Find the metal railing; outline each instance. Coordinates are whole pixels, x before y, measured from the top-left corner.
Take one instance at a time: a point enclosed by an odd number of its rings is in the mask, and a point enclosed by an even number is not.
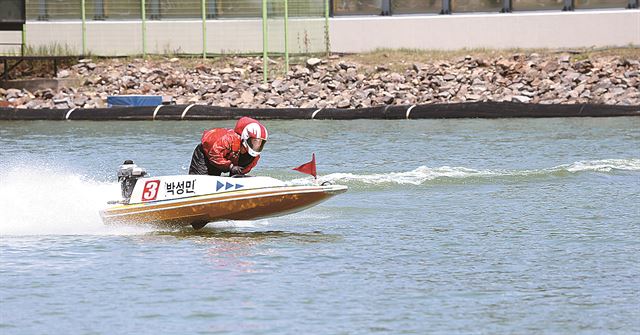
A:
[[[140,19],[144,11],[145,20],[199,19],[205,11],[207,19],[244,18],[262,18],[262,0],[146,0],[143,7],[140,0],[133,1],[123,0],[26,0],[27,20],[80,20],[84,12],[86,20],[123,20]],[[638,8],[638,0],[329,0],[330,16],[355,15],[438,14],[481,12],[503,12],[541,10],[570,10],[616,8]],[[325,15],[325,0],[290,0],[287,14],[291,17],[321,17]],[[266,11],[284,13],[284,1],[269,1]]]

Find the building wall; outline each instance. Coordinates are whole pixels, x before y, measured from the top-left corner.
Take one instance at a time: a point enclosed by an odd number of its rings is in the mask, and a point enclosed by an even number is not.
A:
[[[532,12],[512,14],[470,14],[403,16],[338,17],[329,19],[331,52],[363,52],[381,48],[403,48],[445,50],[480,48],[502,49],[507,48],[566,48],[640,45],[640,10],[604,10],[600,11],[552,12]],[[87,50],[93,55],[134,55],[142,53],[142,26],[140,21],[88,21],[86,25]],[[209,20],[206,28],[208,53],[256,53],[262,51],[262,21],[257,19],[239,19],[235,20]],[[147,21],[147,52],[155,54],[176,53],[200,54],[203,48],[202,22],[194,20],[160,21]],[[80,21],[59,21],[53,22],[27,21],[26,42],[31,46],[51,46],[54,42],[82,53],[82,26]],[[316,52],[324,51],[324,19],[295,20],[290,20],[289,44],[292,51],[305,49]],[[274,21],[269,23],[270,51],[282,51],[284,36],[281,22]],[[299,45],[312,43],[310,48]],[[312,42],[300,41],[308,38]]]
[[[449,50],[465,48],[490,48],[494,49],[515,48],[539,48],[594,47],[640,45],[640,10],[608,10],[606,11],[544,12],[508,14],[469,14],[437,15],[425,17],[407,16],[397,16],[381,18],[363,17],[335,18],[331,20],[331,50],[339,52],[361,52],[381,48],[408,48]]]

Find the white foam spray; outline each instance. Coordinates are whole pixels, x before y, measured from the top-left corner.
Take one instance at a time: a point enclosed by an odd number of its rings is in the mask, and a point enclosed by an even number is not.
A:
[[[318,177],[320,182],[342,183],[357,182],[372,185],[394,184],[405,185],[420,185],[433,180],[444,179],[456,179],[460,180],[478,178],[482,179],[536,176],[552,175],[558,173],[569,173],[573,174],[585,172],[611,172],[616,170],[625,171],[640,171],[640,159],[606,159],[604,160],[580,161],[569,164],[560,165],[549,168],[530,170],[519,170],[489,169],[479,170],[463,167],[453,167],[447,166],[431,168],[426,166],[421,166],[411,171],[374,174],[334,173]],[[291,180],[286,183],[290,185],[305,185],[314,182],[310,177]]]
[[[149,230],[139,227],[105,226],[99,216],[99,210],[105,206],[108,200],[120,199],[118,183],[103,183],[94,181],[82,176],[46,167],[41,169],[16,167],[11,167],[7,170],[0,171],[0,235],[111,235],[138,234]]]
[[[207,224],[203,229],[215,229],[236,228],[254,228],[265,227],[271,224],[266,218],[261,220],[254,220],[224,221],[212,222]]]
[[[640,171],[640,159],[606,159],[608,160],[581,161],[568,165],[563,165],[553,168],[559,170],[564,169],[573,173],[586,171],[603,172],[610,172],[614,170],[635,171]]]

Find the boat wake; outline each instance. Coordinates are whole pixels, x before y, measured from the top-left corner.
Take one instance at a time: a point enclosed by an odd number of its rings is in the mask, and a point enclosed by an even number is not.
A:
[[[14,167],[0,173],[0,235],[118,235],[139,234],[145,228],[104,226],[98,214],[99,209],[105,205],[106,201],[119,197],[120,189],[118,183],[106,183],[94,181],[82,176],[50,168],[38,169],[29,169]]]
[[[445,184],[483,182],[490,180],[507,180],[520,181],[526,179],[536,178],[569,176],[581,173],[588,172],[613,173],[617,171],[640,171],[640,159],[608,159],[604,160],[581,161],[570,164],[564,164],[549,168],[529,170],[513,170],[495,169],[479,170],[463,167],[451,167],[447,166],[432,168],[425,166],[421,166],[411,171],[374,174],[334,173],[318,177],[320,182],[340,183],[352,186],[359,184],[365,185],[412,185],[435,184]],[[300,178],[288,182],[292,184],[309,183],[310,178]]]
[[[0,171],[0,236],[27,235],[135,235],[158,231],[158,227],[104,225],[97,212],[105,206],[107,201],[120,198],[120,185],[115,182],[110,183],[100,182],[84,176],[50,168],[29,170],[22,167],[3,167]],[[622,171],[640,171],[640,159],[610,159],[604,160],[582,161],[548,168],[532,170],[479,170],[463,167],[450,167],[446,166],[433,168],[421,166],[411,171],[374,174],[334,173],[319,177],[319,181],[356,186],[355,189],[366,190],[378,187],[391,187],[395,185],[430,185],[492,182],[496,180],[516,182],[539,178],[565,177],[588,172],[615,173]],[[264,227],[271,223],[266,220],[232,221],[214,223],[207,226],[213,228],[249,228]],[[287,184],[293,185],[310,184],[310,177],[289,180]]]
[[[0,236],[51,235],[138,235],[161,231],[169,231],[173,229],[153,226],[105,225],[99,215],[99,211],[104,208],[108,201],[120,198],[120,185],[116,182],[99,182],[85,176],[50,167],[39,169],[14,166],[7,167],[3,165],[0,171],[0,229]],[[269,220],[248,221],[222,221],[210,224],[206,228],[213,229],[244,228],[258,228],[268,226]]]

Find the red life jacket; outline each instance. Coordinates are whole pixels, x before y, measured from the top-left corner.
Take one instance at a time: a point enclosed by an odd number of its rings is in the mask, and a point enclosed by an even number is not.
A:
[[[201,140],[203,149],[206,157],[209,161],[211,163],[223,172],[228,172],[232,164],[237,167],[239,158],[241,145],[241,139],[239,134],[235,130],[223,128],[215,128],[204,132]],[[256,156],[242,171],[245,175],[254,167],[255,167],[260,157],[261,156]]]

